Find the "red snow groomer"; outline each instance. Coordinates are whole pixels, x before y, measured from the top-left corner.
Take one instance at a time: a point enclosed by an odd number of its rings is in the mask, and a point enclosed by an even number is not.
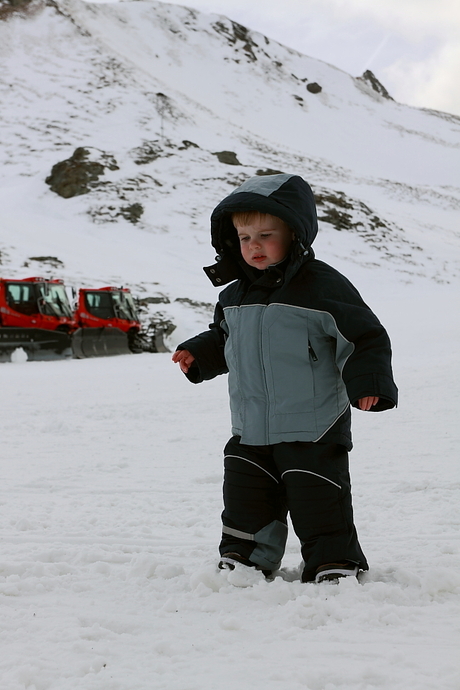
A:
[[[78,326],[71,307],[63,281],[59,280],[50,280],[38,277],[33,277],[19,280],[0,279],[0,361],[9,361],[15,349],[24,348],[29,360],[43,360],[72,357],[72,334]]]
[[[76,321],[79,327],[72,336],[72,345],[74,356],[78,358],[124,354],[143,351],[142,340],[140,335],[141,325],[132,295],[127,288],[105,287],[97,289],[80,288],[75,316]]]
[[[32,277],[18,280],[0,279],[0,361],[10,361],[12,353],[21,347],[26,353],[28,360],[44,360],[93,357],[146,352],[162,351],[162,331],[153,334],[141,333],[141,325],[132,295],[127,288],[106,287],[97,289],[80,289],[76,311],[72,310],[63,280]]]

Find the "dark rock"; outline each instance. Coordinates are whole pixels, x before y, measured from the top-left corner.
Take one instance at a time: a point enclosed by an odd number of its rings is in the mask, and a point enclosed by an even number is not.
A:
[[[317,82],[307,83],[306,89],[311,93],[316,94],[321,92],[322,88]]]
[[[136,224],[140,219],[144,212],[142,204],[136,202],[127,206],[121,207],[119,214],[131,223]]]
[[[140,298],[138,301],[140,305],[157,304],[162,303],[169,304],[170,300],[167,296],[163,295],[159,295],[161,296],[148,297]]]
[[[234,21],[230,21],[230,26],[223,22],[219,21],[212,25],[215,31],[221,34],[226,38],[230,45],[234,46],[239,41],[244,43],[242,48],[249,60],[255,62],[257,59],[253,49],[259,47],[252,38],[250,30],[246,27]]]
[[[233,33],[235,38],[235,42],[237,39],[246,43],[250,40],[250,32],[248,28],[236,22],[232,21]]]
[[[187,149],[191,147],[196,148],[201,148],[197,144],[191,141],[187,140],[183,140],[182,142],[182,146],[178,147],[179,150]]]
[[[356,223],[353,220],[352,215],[346,211],[352,211],[354,207],[350,200],[347,199],[344,193],[340,192],[331,192],[321,193],[315,192],[315,199],[318,209],[318,220],[329,223],[334,226],[336,230],[350,230],[356,227]]]
[[[29,9],[34,7],[32,0],[0,0],[0,20],[7,19],[14,14],[17,13],[23,14],[29,11]]]
[[[375,91],[385,98],[392,100],[394,100],[390,95],[386,89],[376,77],[371,70],[366,70],[361,77],[357,78],[365,82],[371,86],[374,91]]]
[[[199,310],[204,310],[205,312],[214,310],[214,305],[211,303],[194,300],[187,297],[183,298],[179,297],[174,300],[177,302],[187,304],[192,307]]]
[[[52,256],[37,256],[33,257],[29,257],[29,261],[36,261],[36,262],[48,264],[55,268],[59,268],[64,266],[64,263],[56,257]]]
[[[317,205],[320,206],[330,204],[332,204],[338,207],[346,209],[354,209],[353,204],[345,197],[344,193],[340,192],[335,192],[321,193],[315,192],[315,200]]]
[[[334,208],[330,208],[325,210],[321,216],[318,215],[318,220],[321,221],[326,222],[334,226],[336,230],[349,230],[355,228],[357,224],[353,222],[351,214],[344,212],[339,211]]]
[[[134,149],[133,152],[135,156],[134,161],[137,165],[143,165],[148,164],[154,161],[163,155],[163,154],[167,156],[173,154],[164,154],[164,150],[158,140],[153,141],[144,141],[142,145]]]
[[[104,174],[105,169],[118,170],[119,168],[114,158],[110,155],[96,149],[91,149],[82,147],[78,147],[70,158],[54,165],[50,174],[45,181],[50,187],[52,191],[64,198],[68,198],[89,193],[92,188],[96,187],[100,176]]]
[[[222,151],[220,152],[216,152],[212,154],[218,157],[219,162],[229,165],[242,165],[237,158],[236,153],[229,151]]]
[[[280,174],[284,174],[283,171],[276,170],[268,168],[263,170],[261,169],[257,170],[256,173],[257,176],[275,175]]]

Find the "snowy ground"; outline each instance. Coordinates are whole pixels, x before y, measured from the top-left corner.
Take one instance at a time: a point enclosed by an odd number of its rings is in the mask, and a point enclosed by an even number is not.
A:
[[[458,690],[460,683],[458,656],[460,609],[459,477],[458,464],[458,331],[451,318],[455,305],[452,287],[423,282],[403,288],[395,282],[384,290],[378,279],[364,294],[393,335],[396,375],[402,397],[399,409],[382,415],[355,413],[355,447],[352,458],[356,522],[371,568],[359,584],[350,579],[337,586],[300,584],[298,541],[291,535],[283,568],[271,583],[257,573],[219,572],[216,567],[221,505],[221,449],[229,434],[225,377],[199,386],[191,386],[170,361],[170,355],[137,355],[96,360],[2,364],[3,414],[0,509],[1,541],[0,572],[0,686],[6,690],[209,690],[220,689],[288,690]]]

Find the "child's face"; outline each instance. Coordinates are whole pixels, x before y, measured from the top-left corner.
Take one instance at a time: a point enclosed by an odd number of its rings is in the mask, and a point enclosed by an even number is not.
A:
[[[281,262],[288,254],[294,235],[280,218],[266,214],[259,218],[255,218],[250,225],[243,226],[235,224],[240,244],[242,256],[246,263],[258,269],[263,270],[272,265]]]

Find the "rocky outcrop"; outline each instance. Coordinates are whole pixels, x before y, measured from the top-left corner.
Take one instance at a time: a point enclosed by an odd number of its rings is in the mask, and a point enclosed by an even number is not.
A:
[[[365,82],[370,85],[372,89],[385,98],[392,100],[394,100],[390,95],[385,87],[384,87],[371,70],[366,70],[361,77],[358,77],[358,79]]]
[[[217,156],[219,162],[229,165],[242,165],[239,161],[235,152],[229,151],[223,151],[219,152],[215,152],[213,155]]]
[[[11,17],[18,14],[21,15],[31,15],[39,8],[39,3],[32,0],[0,0],[0,20],[7,20]]]
[[[118,170],[119,168],[113,156],[97,149],[93,148],[78,147],[70,158],[55,164],[45,181],[55,193],[64,198],[68,198],[89,193],[98,183],[99,178],[103,175],[106,168],[110,170]]]

